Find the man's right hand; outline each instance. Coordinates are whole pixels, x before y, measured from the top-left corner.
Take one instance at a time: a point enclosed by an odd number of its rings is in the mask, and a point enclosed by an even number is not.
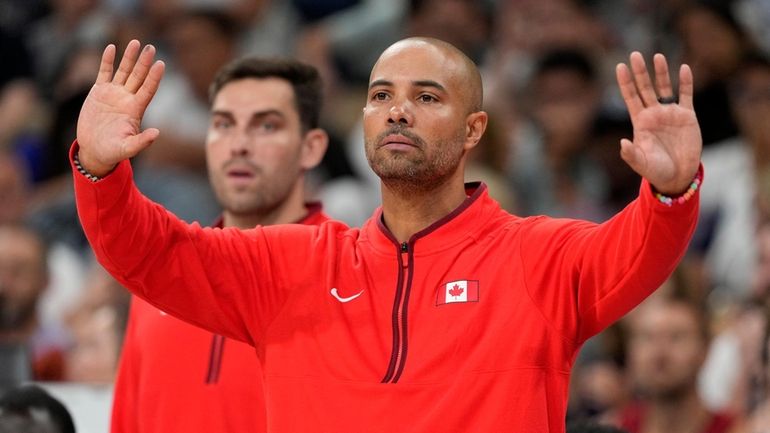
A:
[[[154,61],[155,49],[152,45],[147,45],[140,51],[141,43],[133,39],[127,46],[117,71],[113,74],[113,65],[117,48],[112,44],[107,46],[102,56],[100,67],[95,83],[85,101],[81,110],[77,126],[77,140],[80,147],[78,155],[81,166],[90,174],[100,177],[107,175],[120,161],[133,157],[153,142],[159,136],[159,129],[151,128],[141,131],[140,127],[142,118],[147,107],[157,90],[164,71],[164,62]]]

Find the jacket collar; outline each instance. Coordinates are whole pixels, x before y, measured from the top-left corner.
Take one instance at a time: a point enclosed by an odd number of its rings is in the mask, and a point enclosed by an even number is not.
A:
[[[501,211],[499,204],[489,197],[487,186],[481,182],[472,182],[465,185],[467,197],[456,209],[424,229],[414,234],[408,242],[410,251],[414,251],[415,255],[427,255],[448,249],[470,237],[474,237],[491,217]],[[400,244],[383,222],[381,206],[365,224],[362,230],[364,238],[370,241],[376,250],[382,253],[392,255],[394,251],[400,251]]]
[[[313,201],[311,202],[306,202],[305,205],[307,212],[303,217],[293,223],[295,224],[316,225],[321,223],[329,219],[323,212],[322,202]],[[223,216],[221,215],[213,222],[212,227],[219,228],[224,228],[223,223]]]

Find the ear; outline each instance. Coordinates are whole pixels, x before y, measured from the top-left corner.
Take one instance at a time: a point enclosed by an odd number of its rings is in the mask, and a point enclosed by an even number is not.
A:
[[[483,111],[479,111],[469,114],[466,118],[466,132],[464,149],[467,151],[473,148],[478,144],[486,129],[488,121],[488,114]]]
[[[323,158],[326,152],[328,145],[328,134],[322,129],[316,128],[308,131],[304,136],[302,146],[301,161],[301,167],[305,170],[309,170],[317,166]]]

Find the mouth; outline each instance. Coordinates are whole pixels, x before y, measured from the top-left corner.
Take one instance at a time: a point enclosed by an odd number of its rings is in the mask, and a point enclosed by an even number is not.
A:
[[[250,179],[256,176],[253,171],[246,169],[229,169],[226,173],[227,177],[235,179]]]
[[[406,150],[410,148],[416,148],[418,147],[414,140],[410,139],[410,138],[400,134],[392,134],[385,137],[381,142],[380,147],[385,147],[392,150]]]
[[[259,168],[249,163],[238,161],[232,161],[225,166],[224,174],[226,178],[236,183],[248,183],[258,176]]]

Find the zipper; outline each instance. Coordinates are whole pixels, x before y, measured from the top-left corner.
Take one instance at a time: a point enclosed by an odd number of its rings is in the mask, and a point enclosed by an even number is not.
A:
[[[389,366],[385,376],[380,383],[396,383],[399,379],[403,371],[405,364],[408,346],[407,333],[407,313],[410,291],[412,275],[412,256],[407,242],[404,242],[399,245],[398,252],[398,261],[399,269],[396,294],[394,302],[392,318],[393,340],[393,346]]]
[[[213,334],[209,357],[209,363],[207,371],[205,383],[208,384],[216,384],[219,378],[223,356],[224,346],[226,339],[222,335]]]

